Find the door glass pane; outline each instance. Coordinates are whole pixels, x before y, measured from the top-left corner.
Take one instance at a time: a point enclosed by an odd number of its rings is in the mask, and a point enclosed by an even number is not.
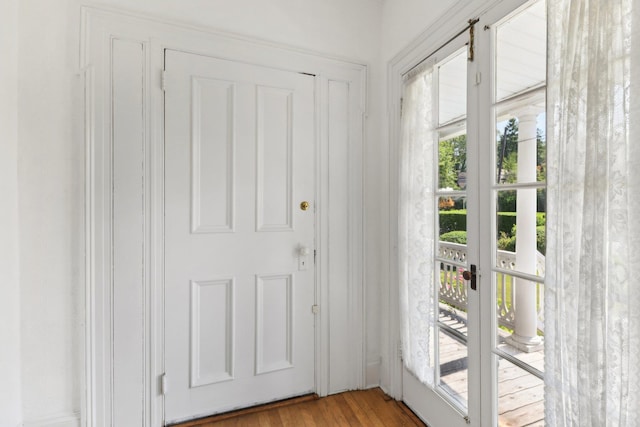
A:
[[[546,123],[544,92],[534,94],[524,107],[519,102],[497,108],[496,113],[497,118],[496,127],[496,184],[506,184],[534,182],[544,182],[546,178],[546,137],[545,133]]]
[[[438,159],[439,167],[438,186],[441,191],[464,190],[466,186],[467,171],[466,166],[467,140],[464,128],[460,130],[446,133],[441,138],[439,142]]]
[[[497,249],[495,266],[500,269],[511,270],[530,275],[544,277],[545,267],[546,233],[546,188],[522,188],[514,190],[504,190],[496,192],[496,232],[494,244]]]
[[[468,363],[466,342],[456,338],[457,336],[442,328],[441,327],[439,335],[439,362],[440,386],[459,406],[465,410],[467,409],[468,386]],[[466,335],[466,324],[460,322],[459,319],[445,315],[441,311],[440,320],[462,332]]]
[[[494,277],[496,301],[496,349],[509,354],[527,364],[531,363],[531,356],[535,354],[540,363],[534,366],[539,372],[544,372],[544,289],[544,285],[538,282],[525,279],[501,272],[495,272]]]
[[[438,65],[438,124],[438,166],[436,198],[438,217],[437,223],[439,236],[437,249],[436,270],[439,274],[438,350],[438,377],[436,383],[454,405],[465,413],[467,409],[468,384],[467,355],[467,332],[468,320],[467,283],[461,276],[467,265],[467,200],[466,196],[467,180],[467,162],[466,112],[467,68],[466,49],[461,49]]]
[[[461,275],[466,268],[467,262],[466,201],[466,197],[457,197],[445,196],[439,198],[439,222],[438,263],[435,270],[439,272],[439,290],[440,320],[450,328],[458,331],[466,337],[467,311],[467,284]]]
[[[466,226],[467,222],[466,199],[464,191],[447,191],[447,195],[438,197],[438,214],[439,236],[436,266],[436,270],[439,274],[438,352],[439,360],[439,377],[438,384],[457,406],[466,412],[467,406],[468,383],[467,358],[468,353],[466,344],[468,320],[468,285],[462,276],[467,264],[467,235]]]
[[[496,54],[496,100],[499,101],[524,91],[544,84],[546,77],[546,7],[544,1],[539,1],[501,24],[497,29]]]
[[[537,377],[504,359],[498,357],[498,425],[515,427],[534,426],[544,426],[544,381]],[[538,353],[530,355],[531,364],[539,365],[541,361]]]
[[[513,426],[544,425],[543,379],[544,369],[544,307],[543,302],[546,237],[546,105],[545,100],[546,56],[546,25],[545,2],[537,1],[496,26],[496,101],[494,105],[495,119],[494,193],[495,199],[494,271],[491,278],[495,305],[495,326],[494,357],[498,364],[498,399],[497,403],[498,425]]]
[[[441,125],[466,116],[467,66],[467,54],[466,49],[462,49],[439,65],[438,105],[438,123]]]

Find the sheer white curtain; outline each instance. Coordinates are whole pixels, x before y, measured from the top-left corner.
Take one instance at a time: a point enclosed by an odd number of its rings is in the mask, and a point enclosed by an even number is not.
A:
[[[400,160],[399,229],[399,241],[400,307],[401,313],[403,358],[406,368],[425,384],[433,386],[434,378],[434,328],[437,302],[436,297],[433,256],[435,228],[434,167],[437,163],[435,157],[435,134],[433,120],[432,68],[425,70],[423,65],[419,70],[414,70],[404,84]]]
[[[640,24],[640,0],[548,0],[549,39],[548,130],[547,283],[545,293],[545,396],[546,424],[553,426],[623,426],[640,425],[640,113],[640,54],[638,31]]]

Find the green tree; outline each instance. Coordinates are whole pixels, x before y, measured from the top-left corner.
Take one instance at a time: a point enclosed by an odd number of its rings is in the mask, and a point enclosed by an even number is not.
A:
[[[498,132],[497,137],[497,176],[500,183],[512,183],[517,182],[517,159],[518,133],[519,129],[517,120],[514,117],[508,120],[503,133]],[[498,210],[501,212],[516,212],[516,191],[502,191],[498,193]]]
[[[466,164],[467,144],[466,135],[462,135],[455,137],[450,140],[453,148],[453,152],[455,163],[455,167],[457,172],[466,172]]]
[[[497,175],[500,182],[508,182],[506,180],[508,176],[513,175],[513,170],[508,169],[506,163],[509,159],[516,160],[517,158],[518,130],[518,122],[514,117],[508,120],[503,133],[498,132],[497,145],[497,162],[498,171]]]
[[[546,181],[547,169],[547,152],[546,141],[541,130],[537,128],[537,181]],[[541,189],[537,191],[537,208],[538,212],[546,212],[546,191]]]
[[[455,190],[460,189],[459,182],[459,177],[461,172],[466,172],[466,135],[462,135],[445,140],[439,142],[439,188],[450,188]]]
[[[440,141],[439,148],[439,188],[449,188],[454,189],[457,185],[457,176],[455,173],[455,163],[453,145],[450,140]]]
[[[541,129],[536,129],[537,151],[538,178],[539,181],[546,181],[546,161],[547,155],[546,144],[546,140],[543,134]]]

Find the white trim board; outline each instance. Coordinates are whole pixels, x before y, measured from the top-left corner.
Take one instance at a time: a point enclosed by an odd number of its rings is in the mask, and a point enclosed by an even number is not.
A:
[[[363,160],[366,77],[367,67],[362,64],[310,53],[300,49],[218,32],[107,10],[83,6],[80,63],[85,82],[85,144],[86,280],[86,325],[85,372],[86,392],[83,403],[82,424],[88,426],[107,426],[113,424],[112,404],[114,399],[113,374],[113,229],[114,215],[112,211],[114,174],[113,165],[113,55],[112,50],[113,40],[125,40],[139,46],[141,107],[141,116],[136,119],[142,130],[137,136],[143,159],[140,169],[143,198],[139,212],[142,217],[141,239],[143,244],[139,268],[141,272],[141,330],[140,357],[144,360],[140,375],[144,382],[141,415],[144,426],[160,426],[165,422],[160,378],[164,371],[163,256],[163,155],[164,101],[162,82],[165,49],[172,49],[293,71],[310,73],[316,75],[317,190],[317,251],[316,303],[321,307],[316,322],[316,390],[319,395],[365,387],[366,369],[364,352],[363,223]],[[333,104],[341,102],[331,90],[337,86],[346,98],[347,124],[331,119]],[[347,141],[345,170],[336,170],[330,159],[336,144]],[[333,286],[347,287],[347,303],[343,306],[331,305],[330,293]],[[332,268],[331,256],[344,256],[348,261],[346,271]],[[348,319],[347,327],[330,329],[332,315]],[[339,363],[345,363],[347,376],[332,374]],[[348,198],[344,205],[338,197],[346,184]],[[334,141],[334,130],[342,132],[342,139]],[[347,236],[340,234],[335,230],[347,230]],[[337,211],[340,224],[334,224]]]

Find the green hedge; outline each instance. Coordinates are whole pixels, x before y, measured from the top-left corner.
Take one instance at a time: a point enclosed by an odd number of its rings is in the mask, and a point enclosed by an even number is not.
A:
[[[515,225],[510,233],[501,233],[497,243],[498,249],[514,252],[516,251],[516,229]],[[546,230],[544,225],[536,226],[536,241],[537,249],[541,254],[545,255],[546,251]]]
[[[498,249],[512,252],[516,252],[516,236],[514,235],[503,234],[500,234],[500,236],[497,242]]]
[[[452,231],[442,234],[440,237],[440,241],[442,241],[461,244],[466,244],[467,242],[467,235],[466,231]]]
[[[444,210],[439,212],[440,222],[440,235],[454,231],[466,231],[466,210]]]
[[[466,231],[466,210],[443,210],[439,212],[440,222],[440,235],[454,231]],[[515,226],[517,213],[515,212],[499,212],[497,222],[498,236],[503,233],[510,235],[514,226]],[[539,213],[536,214],[536,226],[545,226],[545,213]]]
[[[540,225],[536,227],[537,244],[537,248],[540,253],[544,255],[546,255],[546,228],[544,225]]]
[[[542,212],[537,212],[536,217],[536,226],[545,226],[546,224],[546,213]]]
[[[497,220],[497,226],[498,236],[502,236],[503,234],[510,235],[512,231],[516,224],[516,218],[517,214],[514,212],[499,212]]]

